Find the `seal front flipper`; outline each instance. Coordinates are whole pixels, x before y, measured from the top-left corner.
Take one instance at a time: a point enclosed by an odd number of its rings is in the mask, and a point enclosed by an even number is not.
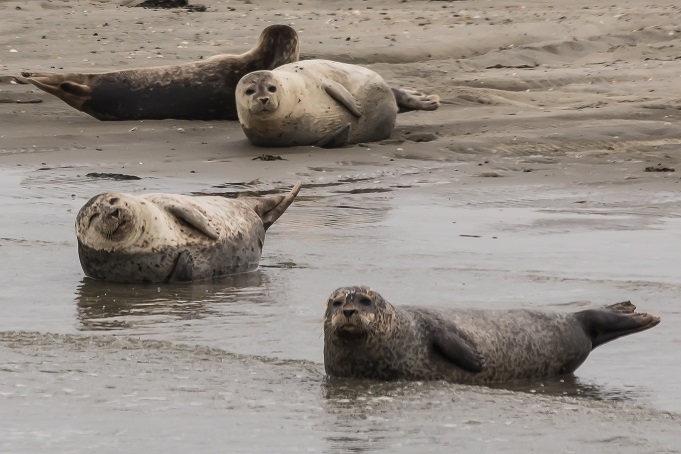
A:
[[[210,222],[203,213],[196,208],[191,206],[170,205],[165,207],[170,213],[181,219],[213,240],[218,240],[220,237],[220,233]]]
[[[324,89],[326,93],[347,108],[351,113],[357,117],[361,117],[363,114],[361,106],[356,99],[344,86],[337,82],[331,80],[327,80],[324,86]]]
[[[323,148],[335,148],[340,147],[347,144],[350,134],[352,124],[348,123],[332,133],[322,139],[315,144],[316,147]]]
[[[474,345],[460,336],[448,326],[437,330],[434,334],[432,342],[432,348],[446,360],[467,371],[475,373],[479,373],[483,370],[485,363],[484,357],[479,352]]]
[[[193,278],[193,268],[194,264],[191,255],[187,251],[183,251],[179,255],[175,265],[168,279],[168,282],[182,282],[191,281]]]

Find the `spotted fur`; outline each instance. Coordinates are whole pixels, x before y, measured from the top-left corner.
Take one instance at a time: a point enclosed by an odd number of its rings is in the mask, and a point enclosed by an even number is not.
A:
[[[79,211],[76,222],[76,230],[80,262],[86,275],[94,278],[122,282],[162,282],[172,280],[199,280],[234,273],[252,270],[258,266],[267,229],[277,220],[294,200],[300,188],[299,182],[288,195],[261,197],[248,197],[233,199],[215,196],[189,196],[169,194],[148,194],[139,196],[127,194],[104,193],[94,197]]]
[[[529,310],[484,310],[438,309],[409,306],[394,307],[373,290],[366,287],[338,288],[330,297],[325,311],[324,332],[324,361],[327,374],[333,377],[352,377],[385,380],[403,379],[418,380],[444,380],[461,383],[484,383],[543,377],[571,373],[584,362],[593,348],[616,338],[654,327],[660,322],[659,317],[643,313],[634,313],[635,307],[629,302],[573,313],[552,313]]]

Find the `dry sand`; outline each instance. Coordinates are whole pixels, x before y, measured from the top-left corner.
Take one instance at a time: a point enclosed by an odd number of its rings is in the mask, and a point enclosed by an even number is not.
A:
[[[611,298],[636,298],[642,309],[661,314],[664,322],[654,330],[598,350],[578,373],[581,378],[606,377],[605,385],[645,387],[656,409],[681,411],[681,395],[678,390],[679,256],[681,113],[681,8],[676,0],[611,2],[538,0],[450,1],[206,1],[206,13],[132,8],[101,0],[0,1],[0,257],[0,270],[8,283],[0,300],[0,328],[87,332],[97,320],[81,300],[74,316],[73,293],[81,278],[71,226],[77,210],[90,196],[106,190],[192,192],[285,189],[299,179],[305,184],[298,201],[268,235],[264,271],[255,275],[278,304],[238,309],[259,317],[240,319],[240,311],[229,312],[244,330],[219,334],[205,322],[177,322],[155,331],[149,326],[172,309],[157,309],[144,324],[117,312],[104,327],[173,340],[191,340],[247,354],[273,355],[320,362],[319,318],[324,297],[334,288],[363,278],[398,304],[427,293],[422,303],[439,299],[445,289],[482,307],[497,307],[504,298],[514,305],[558,305],[562,302],[612,303]],[[300,33],[302,58],[327,58],[369,66],[392,84],[439,94],[443,103],[439,111],[401,114],[391,140],[327,151],[309,147],[264,150],[248,145],[237,122],[142,121],[100,122],[29,85],[16,83],[20,71],[100,71],[185,62],[220,53],[237,53],[250,49],[262,28],[273,23],[288,23]],[[643,452],[651,436],[646,428],[629,438],[634,423],[618,428],[616,417],[595,430],[572,420],[565,432],[560,418],[547,411],[531,421],[548,420],[574,450]],[[285,313],[281,305],[295,308],[302,321],[290,331],[270,323],[267,312]],[[659,448],[674,452],[676,420],[660,423]],[[92,172],[112,172],[142,177],[132,183],[85,177]],[[437,243],[454,214],[458,228],[451,243]],[[297,281],[273,279],[289,260]],[[585,427],[602,434],[586,442],[578,437]],[[252,160],[264,152],[282,156],[282,161]],[[372,263],[355,260],[350,254],[366,254]],[[298,334],[282,347],[279,335]],[[270,343],[252,343],[253,332]],[[534,422],[523,440],[528,448]],[[495,242],[501,231],[510,242]],[[385,254],[394,254],[397,262],[388,262]],[[340,188],[332,197],[323,191]]]

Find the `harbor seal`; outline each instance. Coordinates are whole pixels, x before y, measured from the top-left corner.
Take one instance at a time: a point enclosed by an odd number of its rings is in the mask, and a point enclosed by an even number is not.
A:
[[[328,299],[324,323],[324,361],[326,373],[332,377],[349,377],[387,380],[400,379],[423,380],[445,380],[458,383],[486,383],[545,377],[572,373],[582,364],[593,349],[616,338],[651,328],[660,323],[660,318],[646,313],[636,313],[634,305],[629,302],[571,313],[553,313],[530,310],[463,310],[451,308],[436,309],[411,306],[395,307],[383,299],[379,293],[367,287],[338,288]]]
[[[299,181],[287,195],[260,197],[246,197],[233,199],[217,196],[191,196],[168,194],[153,194],[139,195],[104,193],[91,198],[79,211],[76,221],[76,232],[80,262],[84,273],[89,277],[119,282],[136,283],[201,280],[228,274],[248,271],[258,267],[266,231],[284,212],[294,200],[301,186]]]
[[[296,61],[299,56],[298,35],[291,27],[284,25],[271,25],[263,30],[254,49],[239,55],[218,55],[196,62],[178,65],[131,69],[104,73],[74,73],[64,74],[23,72],[23,76],[38,88],[58,97],[69,105],[100,120],[180,119],[197,120],[237,120],[234,90],[238,82],[244,75],[257,70],[273,69],[280,65]]]
[[[302,145],[313,145],[330,148],[352,143],[378,141],[389,137],[394,127],[397,113],[413,110],[436,110],[439,106],[439,99],[436,95],[426,96],[414,91],[389,87],[380,75],[364,67],[325,60],[307,60],[281,66],[271,71],[264,70],[252,72],[241,79],[236,88],[236,99],[238,116],[244,132],[251,143],[258,146],[279,147]]]

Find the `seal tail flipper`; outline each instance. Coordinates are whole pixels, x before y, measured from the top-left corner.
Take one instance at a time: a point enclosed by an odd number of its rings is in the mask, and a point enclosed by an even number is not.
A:
[[[301,187],[300,181],[298,181],[288,194],[284,196],[279,196],[255,198],[245,198],[244,201],[248,203],[261,218],[265,231],[282,215],[295,199],[298,194]]]
[[[658,325],[660,321],[660,317],[645,313],[639,313],[635,312],[636,307],[629,301],[623,302],[601,308],[582,311],[576,313],[576,317],[579,319],[587,334],[591,337],[593,349],[603,344],[623,336],[646,330]]]
[[[399,109],[398,113],[402,113],[417,110],[422,110],[431,111],[436,110],[440,107],[439,98],[437,95],[425,95],[415,90],[395,88],[391,88],[392,91]]]
[[[37,73],[23,72],[22,74],[27,80],[38,88],[61,99],[72,107],[82,111],[84,103],[88,101],[92,93],[92,88],[85,83],[84,77],[71,74],[67,75],[44,73]]]

